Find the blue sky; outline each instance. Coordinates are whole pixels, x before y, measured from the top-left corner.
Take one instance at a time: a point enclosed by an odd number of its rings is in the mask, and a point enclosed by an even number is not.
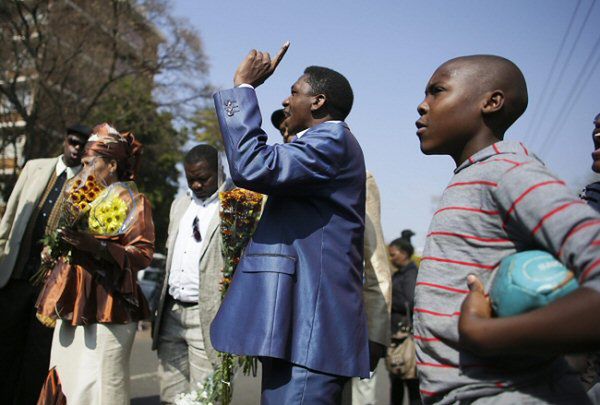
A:
[[[591,179],[592,119],[600,110],[600,99],[597,94],[600,89],[600,24],[600,3],[590,9],[593,0],[514,0],[492,1],[487,0],[410,2],[406,1],[243,1],[239,0],[219,1],[175,0],[174,14],[189,20],[200,33],[210,65],[210,80],[214,85],[224,88],[231,87],[233,75],[240,61],[253,48],[276,53],[283,42],[290,39],[291,47],[275,74],[257,91],[267,131],[272,142],[279,142],[279,137],[268,119],[288,93],[291,85],[308,65],[326,66],[342,72],[349,80],[355,93],[355,104],[347,122],[363,147],[367,167],[376,177],[382,195],[382,224],[387,242],[399,236],[401,229],[410,228],[416,232],[415,245],[422,248],[436,200],[450,180],[454,164],[448,156],[422,156],[415,132],[416,108],[422,99],[425,85],[436,67],[448,59],[462,55],[481,53],[497,54],[513,60],[523,71],[529,87],[529,107],[525,114],[507,133],[506,139],[521,140],[576,190]],[[577,4],[579,8],[568,36],[564,38]],[[564,40],[562,52],[557,53]]]

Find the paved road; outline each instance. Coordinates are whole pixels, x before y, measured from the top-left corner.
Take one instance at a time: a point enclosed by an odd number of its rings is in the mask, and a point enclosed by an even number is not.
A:
[[[157,360],[156,353],[150,350],[151,344],[150,331],[147,329],[137,333],[131,357],[131,387],[132,405],[159,405],[159,388],[157,374]],[[232,405],[254,405],[259,404],[260,392],[260,369],[257,377],[245,376],[240,372],[234,380],[234,393]],[[377,380],[377,405],[387,405],[389,401],[389,382],[383,361],[376,370],[379,376]]]

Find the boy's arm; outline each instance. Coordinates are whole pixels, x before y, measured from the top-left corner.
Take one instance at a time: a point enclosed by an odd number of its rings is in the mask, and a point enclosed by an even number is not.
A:
[[[503,354],[558,354],[593,351],[600,349],[600,323],[597,316],[600,311],[600,293],[590,288],[583,287],[545,307],[517,316],[501,318],[492,318],[490,304],[484,293],[482,283],[474,276],[469,276],[469,287],[471,291],[463,303],[459,323],[460,345],[481,356],[487,356]]]
[[[481,355],[513,353],[563,353],[596,349],[600,347],[600,324],[597,320],[597,315],[600,310],[600,216],[576,197],[565,184],[536,162],[529,162],[510,170],[503,175],[492,193],[502,215],[507,236],[519,245],[550,252],[576,274],[581,285],[578,290],[548,306],[519,316],[503,318],[491,318],[491,309],[478,280],[470,276],[469,285],[471,291],[463,304],[459,326],[460,339],[463,346]]]

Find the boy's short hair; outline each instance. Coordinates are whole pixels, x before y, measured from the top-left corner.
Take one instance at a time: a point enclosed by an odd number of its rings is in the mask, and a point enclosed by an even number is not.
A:
[[[500,90],[504,93],[505,99],[503,108],[498,112],[488,117],[489,125],[502,134],[523,114],[527,107],[528,103],[528,94],[526,82],[523,74],[517,65],[513,62],[506,58],[495,55],[470,55],[455,58],[448,61],[444,64],[461,63],[467,63],[473,70],[474,79],[471,83],[478,86],[481,92],[496,90]]]
[[[212,167],[216,168],[218,164],[218,153],[217,149],[210,145],[206,144],[202,144],[194,146],[190,151],[185,154],[184,163],[189,165],[191,164],[195,164],[201,161],[205,161]]]
[[[353,102],[353,92],[349,82],[343,75],[329,68],[317,66],[310,66],[305,69],[304,73],[306,82],[311,86],[313,94],[325,94],[327,100],[326,105],[330,114],[334,119],[343,120],[348,116],[351,110]]]

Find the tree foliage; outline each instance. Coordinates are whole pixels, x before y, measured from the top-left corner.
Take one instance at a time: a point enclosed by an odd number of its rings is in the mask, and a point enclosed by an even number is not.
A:
[[[60,140],[65,127],[74,122],[87,122],[98,104],[120,91],[119,85],[127,78],[146,82],[148,90],[153,92],[158,107],[171,113],[175,119],[185,120],[201,105],[208,91],[205,82],[207,65],[201,42],[196,32],[184,21],[173,17],[168,13],[168,0],[145,0],[133,1],[111,0],[94,1],[76,0],[8,0],[0,3],[0,92],[3,109],[19,116],[26,126],[2,132],[5,145],[23,132],[26,136],[24,152],[25,160],[42,156],[47,152],[48,140]]]
[[[207,63],[200,37],[185,20],[177,19],[170,14],[170,0],[6,0],[0,2],[0,123],[0,153],[7,146],[23,141],[21,165],[31,158],[54,156],[60,152],[64,129],[75,122],[85,123],[91,126],[108,121],[121,131],[131,130],[145,146],[138,182],[141,189],[152,201],[157,232],[157,247],[162,248],[166,237],[169,208],[177,189],[177,171],[174,165],[181,160],[180,150],[187,137],[179,128],[194,127],[194,113],[204,108],[210,88],[207,84]]]
[[[192,134],[196,141],[209,144],[221,151],[224,149],[217,116],[213,107],[205,107],[196,111],[191,120],[192,126]]]

